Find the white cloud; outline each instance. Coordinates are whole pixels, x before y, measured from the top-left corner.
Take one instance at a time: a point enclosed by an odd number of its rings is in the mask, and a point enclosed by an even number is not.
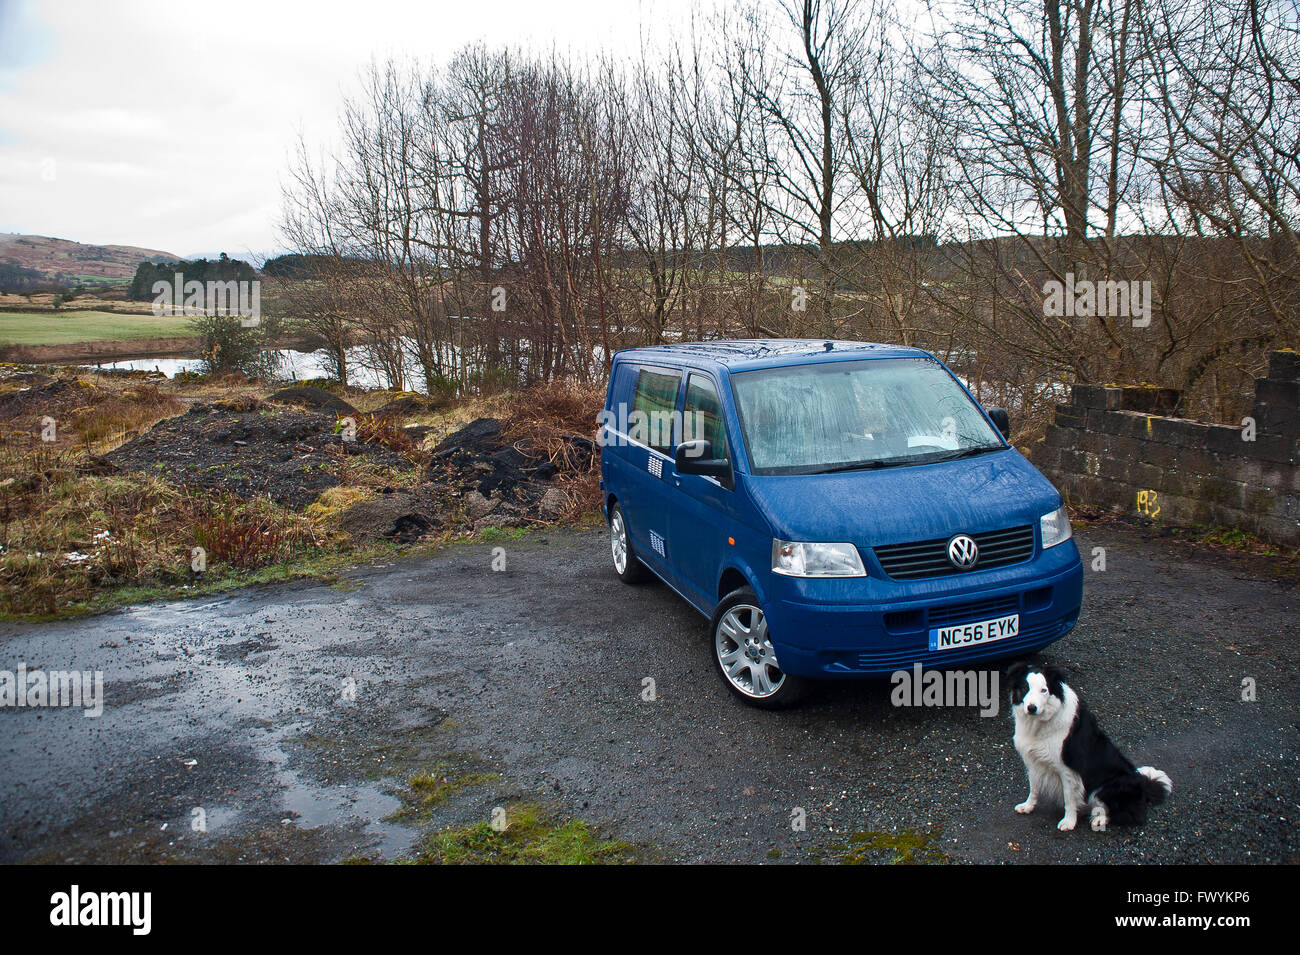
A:
[[[631,56],[643,31],[658,33],[684,24],[693,0],[551,0],[472,0],[468,2],[404,3],[383,0],[270,3],[260,0],[233,0],[203,5],[164,0],[75,0],[53,4],[0,1],[0,231],[31,232],[89,242],[140,245],[179,253],[264,251],[278,247],[280,186],[299,131],[314,145],[332,140],[343,96],[356,88],[358,74],[370,61],[392,55],[442,63],[467,42],[578,52],[607,49]]]

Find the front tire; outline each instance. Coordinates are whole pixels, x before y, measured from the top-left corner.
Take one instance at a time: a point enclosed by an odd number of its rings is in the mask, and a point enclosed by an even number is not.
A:
[[[625,584],[633,585],[645,581],[649,575],[649,571],[639,560],[631,542],[623,512],[618,504],[614,504],[610,511],[610,544],[613,563],[616,573]]]
[[[732,592],[718,605],[711,622],[711,648],[716,670],[728,689],[746,704],[765,709],[778,709],[790,706],[803,697],[807,682],[781,670],[771,643],[766,616],[751,588],[745,587]]]

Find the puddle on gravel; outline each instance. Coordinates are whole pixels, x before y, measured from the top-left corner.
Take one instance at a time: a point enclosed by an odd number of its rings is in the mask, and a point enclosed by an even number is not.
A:
[[[392,859],[409,851],[415,844],[418,834],[414,829],[382,821],[402,807],[401,800],[374,787],[341,784],[328,789],[310,784],[291,770],[283,769],[275,774],[282,789],[282,801],[286,815],[296,827],[309,830],[327,826],[349,826],[359,823],[361,832],[373,846],[367,852],[380,854],[384,859]]]
[[[205,819],[206,831],[210,834],[227,828],[242,815],[241,811],[235,807],[217,806],[205,809]]]

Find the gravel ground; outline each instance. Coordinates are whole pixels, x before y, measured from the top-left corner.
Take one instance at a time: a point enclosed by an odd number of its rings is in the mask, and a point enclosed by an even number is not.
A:
[[[796,712],[765,713],[734,703],[710,668],[705,621],[662,584],[629,589],[613,578],[602,531],[549,532],[505,543],[506,570],[492,571],[492,544],[464,545],[429,558],[358,569],[342,581],[249,589],[218,599],[142,607],[71,623],[0,627],[0,668],[104,670],[105,710],[96,720],[70,709],[0,709],[0,861],[332,861],[354,855],[394,859],[411,850],[422,830],[487,819],[493,807],[515,800],[537,801],[643,847],[648,859],[701,862],[820,861],[856,848],[864,861],[891,861],[900,845],[915,845],[920,861],[1129,863],[1296,862],[1299,783],[1296,580],[1253,558],[1215,556],[1126,528],[1092,528],[1079,533],[1081,550],[1106,547],[1107,571],[1088,573],[1080,627],[1043,656],[1074,671],[1073,683],[1131,758],[1168,771],[1176,793],[1140,830],[1058,832],[1050,809],[1022,818],[1011,810],[1027,791],[1004,700],[993,719],[968,709],[893,708],[887,683],[830,683]],[[391,821],[412,772],[433,767],[450,778],[469,771],[498,774],[412,820]],[[1257,701],[1242,702],[1242,678],[1256,680]],[[646,677],[654,679],[657,700],[642,699]],[[796,809],[806,812],[805,832],[790,825]]]

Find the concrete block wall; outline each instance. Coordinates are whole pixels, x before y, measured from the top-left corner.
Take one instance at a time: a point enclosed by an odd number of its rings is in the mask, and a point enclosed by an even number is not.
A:
[[[1278,543],[1300,546],[1300,352],[1281,351],[1270,354],[1267,378],[1256,379],[1252,434],[1248,426],[1207,424],[1178,417],[1181,396],[1175,389],[1073,385],[1069,403],[1056,406],[1054,419],[1044,438],[1029,451],[1032,462],[1057,485],[1068,503],[1098,507],[1166,523],[1237,528]]]

